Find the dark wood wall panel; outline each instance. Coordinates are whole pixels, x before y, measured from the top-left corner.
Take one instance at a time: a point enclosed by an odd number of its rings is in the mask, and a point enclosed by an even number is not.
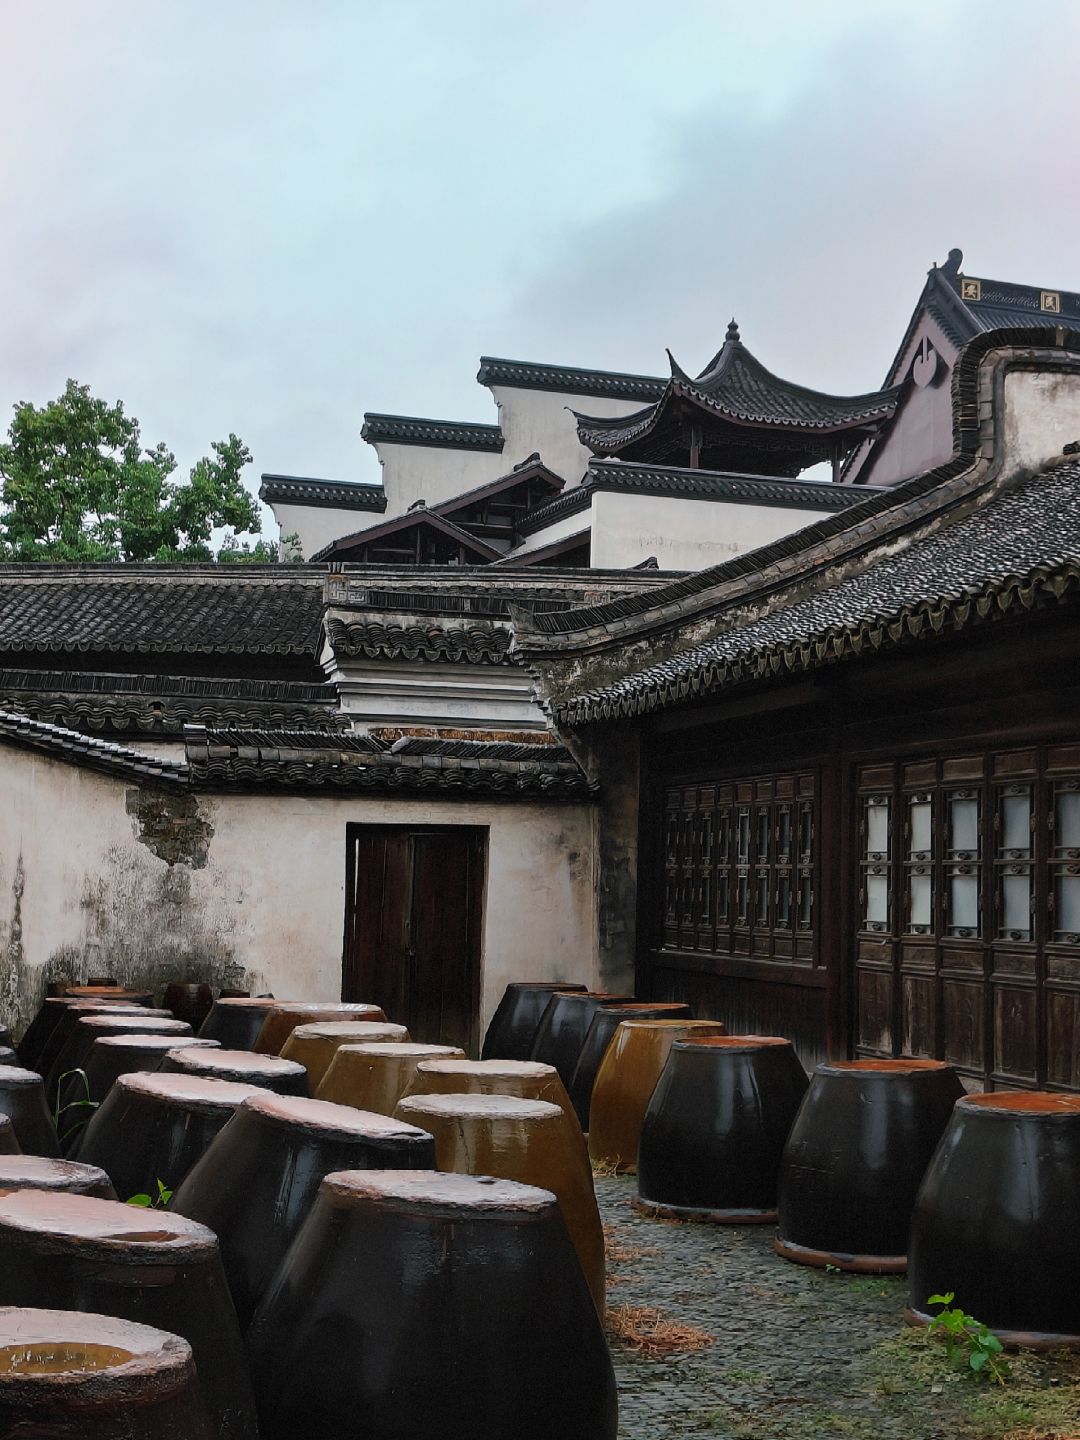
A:
[[[1051,1084],[1080,1090],[1080,990],[1061,991],[1054,989],[1047,992],[1047,1024],[1048,1078]]]
[[[654,957],[648,999],[678,1001],[692,1006],[695,1018],[720,1020],[732,1034],[782,1034],[792,1040],[804,1064],[810,1067],[825,1060],[825,991],[823,987],[764,982],[682,967],[661,954]]]

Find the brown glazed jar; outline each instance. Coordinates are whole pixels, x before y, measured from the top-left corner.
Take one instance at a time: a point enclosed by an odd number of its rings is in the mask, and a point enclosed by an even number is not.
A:
[[[186,1045],[170,1050],[159,1067],[161,1074],[176,1073],[251,1085],[281,1094],[304,1096],[308,1095],[308,1076],[303,1066],[276,1056],[260,1055],[253,1052],[221,1049],[211,1042],[214,1048],[199,1050]]]
[[[722,1022],[672,1019],[623,1019],[619,1023],[595,1079],[590,1110],[589,1151],[592,1160],[632,1174],[636,1169],[641,1130],[650,1101],[675,1041],[727,1034]]]
[[[0,1045],[0,1066],[7,1065],[19,1066],[19,1061],[16,1053],[14,1049],[5,1045]]]
[[[645,1003],[635,1001],[610,1004],[597,1009],[583,1042],[568,1090],[583,1130],[588,1133],[592,1093],[597,1073],[621,1021],[625,1019],[692,1019],[692,1012],[690,1006],[679,1002]]]
[[[48,1440],[213,1440],[199,1391],[190,1345],[178,1336],[104,1315],[54,1310],[0,1307],[0,1436]]]
[[[552,996],[545,1010],[535,1036],[530,1059],[555,1066],[569,1094],[574,1071],[589,1028],[596,1013],[606,1004],[633,1002],[634,996],[597,992],[561,992]]]
[[[196,1034],[205,1021],[214,1003],[213,992],[209,984],[198,982],[170,982],[166,987],[162,1001],[163,1006],[171,1012],[175,1018],[189,1023]]]
[[[167,1033],[179,1036],[191,1034],[190,1026],[175,1020],[165,1010],[152,1010],[147,1007],[121,1006],[99,1013],[82,1013],[73,1009],[65,1018],[54,1035],[63,1037],[48,1071],[44,1076],[47,1100],[53,1106],[61,1092],[61,1076],[69,1076],[64,1086],[64,1100],[75,1077],[70,1072],[85,1067],[94,1041],[103,1035],[126,1033]]]
[[[292,1031],[282,1047],[280,1055],[306,1067],[311,1094],[316,1095],[340,1047],[357,1043],[378,1042],[406,1042],[410,1039],[407,1027],[383,1021],[341,1020],[298,1025]]]
[[[807,1089],[807,1076],[790,1042],[781,1036],[716,1036],[675,1041],[643,1121],[638,1160],[638,1207],[663,1216],[730,1224],[771,1223],[776,1220],[778,1173],[785,1142]]]
[[[223,1048],[246,1050],[252,1050],[267,1015],[282,1002],[272,997],[227,997],[223,993],[214,1004],[198,1032],[200,1038],[216,1039]]]
[[[774,1247],[784,1258],[804,1264],[874,1273],[902,1273],[907,1267],[907,1247],[916,1193],[963,1088],[954,1068],[940,1061],[912,1059],[869,1059],[818,1065],[785,1149],[780,1172],[778,1227]]]
[[[56,1190],[116,1201],[118,1197],[107,1174],[99,1168],[35,1155],[0,1156],[0,1191],[25,1189]]]
[[[78,1021],[85,1016],[123,1014],[171,1018],[162,1010],[157,1010],[150,1006],[124,1000],[88,1000],[66,999],[58,1003],[62,1006],[41,1050],[38,1063],[32,1067],[39,1071],[47,1082],[55,1066],[58,1057]]]
[[[325,1022],[347,1022],[386,1021],[386,1016],[380,1006],[364,1003],[321,1003],[283,1004],[279,1002],[266,1018],[253,1048],[258,1052],[280,1055],[289,1036],[297,1026]]]
[[[256,1440],[253,1404],[243,1344],[222,1269],[217,1242],[211,1231],[181,1216],[82,1196],[42,1191],[0,1192],[0,1303],[99,1312],[165,1329],[187,1340],[193,1351],[202,1397],[216,1435],[234,1440]]]
[[[437,1059],[419,1061],[406,1095],[446,1094],[500,1095],[518,1099],[539,1101],[556,1105],[561,1111],[568,1144],[584,1151],[585,1141],[575,1112],[565,1088],[554,1067],[533,1061],[497,1060]]]
[[[319,1098],[383,1115],[393,1115],[397,1103],[409,1088],[417,1066],[423,1059],[464,1058],[465,1053],[460,1047],[395,1042],[351,1044],[338,1049],[318,1091]]]
[[[190,1076],[134,1073],[120,1076],[84,1131],[71,1155],[82,1162],[98,1165],[109,1174],[122,1201],[136,1194],[157,1194],[158,1182],[175,1191],[240,1103],[261,1093],[256,1087]]]
[[[601,1327],[551,1193],[489,1177],[378,1171],[330,1175],[256,1316],[248,1337],[263,1440],[362,1435],[368,1440],[582,1440],[615,1440],[618,1415],[614,1375]]]
[[[947,1288],[955,1292],[956,1304],[977,1317],[1007,1343],[1029,1348],[1080,1349],[1080,1095],[1055,1092],[999,1092],[968,1095],[957,1102],[915,1201],[909,1250],[910,1320],[927,1321],[930,1295]]]
[[[497,1059],[529,1060],[536,1034],[548,1002],[555,993],[587,991],[587,985],[575,982],[513,982],[508,984],[485,1034],[481,1054],[482,1060]]]
[[[170,1209],[207,1225],[219,1237],[224,1267],[242,1329],[245,1328],[309,1210],[325,1175],[335,1170],[434,1169],[435,1153],[433,1137],[412,1125],[321,1101],[264,1094],[242,1104],[174,1195]]]
[[[16,1155],[22,1153],[19,1146],[12,1121],[7,1114],[0,1114],[0,1155]]]
[[[6,1115],[11,1122],[19,1148],[24,1153],[59,1158],[60,1150],[55,1129],[46,1102],[41,1075],[19,1067],[5,1066],[0,1069],[0,1115]]]
[[[570,1142],[563,1114],[557,1106],[496,1095],[414,1095],[400,1101],[395,1116],[424,1129],[434,1135],[437,1167],[442,1171],[479,1176],[494,1176],[549,1190],[556,1194],[566,1228],[574,1245],[599,1314],[603,1317],[605,1302],[605,1268],[604,1239],[587,1155],[582,1145]]]

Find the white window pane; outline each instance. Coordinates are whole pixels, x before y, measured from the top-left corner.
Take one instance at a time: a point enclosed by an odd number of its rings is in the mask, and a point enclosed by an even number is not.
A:
[[[962,929],[976,931],[979,927],[978,886],[978,878],[974,875],[954,875],[949,876],[949,927],[952,933]]]
[[[866,920],[868,924],[886,924],[888,919],[888,886],[887,877],[883,875],[866,875]]]
[[[1002,799],[1002,848],[1006,850],[1014,850],[1028,853],[1031,841],[1030,820],[1031,808],[1030,795],[1026,792],[1018,795],[1005,795]]]
[[[1058,934],[1080,933],[1080,875],[1060,873],[1056,876],[1055,895],[1056,918],[1055,929]]]
[[[910,808],[910,822],[911,826],[910,847],[911,852],[926,853],[932,849],[932,830],[931,825],[932,807],[929,801],[914,801]]]
[[[867,840],[867,854],[882,854],[888,851],[889,843],[889,804],[868,804],[866,808]]]
[[[954,852],[959,851],[974,853],[979,850],[978,803],[976,798],[967,799],[953,798],[949,801],[950,813],[950,847]]]
[[[910,925],[929,928],[932,921],[932,880],[930,875],[911,874],[909,878]]]
[[[1011,938],[1030,939],[1031,916],[1030,911],[1031,887],[1031,878],[1028,872],[1017,874],[1005,874],[1002,878],[1002,930]]]
[[[1070,849],[1080,849],[1080,791],[1071,791],[1059,790],[1057,795],[1056,836],[1056,845],[1061,848]]]

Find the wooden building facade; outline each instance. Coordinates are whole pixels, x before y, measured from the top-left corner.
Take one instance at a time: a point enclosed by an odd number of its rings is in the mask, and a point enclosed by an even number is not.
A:
[[[857,1055],[939,1057],[953,1062],[973,1087],[1080,1089],[1080,444],[1061,446],[1060,423],[1080,414],[1080,336],[1060,331],[1052,347],[1033,332],[1002,332],[971,342],[952,378],[956,453],[949,463],[750,556],[629,602],[535,621],[518,642],[540,677],[562,732],[587,755],[631,734],[640,749],[633,956],[639,995],[686,1001],[737,1031],[788,1034],[808,1061]],[[1055,406],[1044,404],[1050,374]]]

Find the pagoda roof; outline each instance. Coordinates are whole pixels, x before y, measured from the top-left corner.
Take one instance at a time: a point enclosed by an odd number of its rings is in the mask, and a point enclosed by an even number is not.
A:
[[[794,384],[773,374],[745,347],[734,319],[729,325],[724,345],[698,377],[692,377],[669,355],[672,374],[658,402],[624,417],[594,417],[575,412],[580,440],[597,455],[621,455],[625,459],[665,460],[686,449],[686,417],[700,422],[706,433],[704,446],[725,449],[725,430],[728,446],[750,450],[772,433],[766,448],[778,457],[780,473],[793,473],[827,454],[836,437],[849,436],[852,444],[890,419],[897,406],[899,387],[852,396],[836,396]],[[793,443],[776,443],[786,435]]]

